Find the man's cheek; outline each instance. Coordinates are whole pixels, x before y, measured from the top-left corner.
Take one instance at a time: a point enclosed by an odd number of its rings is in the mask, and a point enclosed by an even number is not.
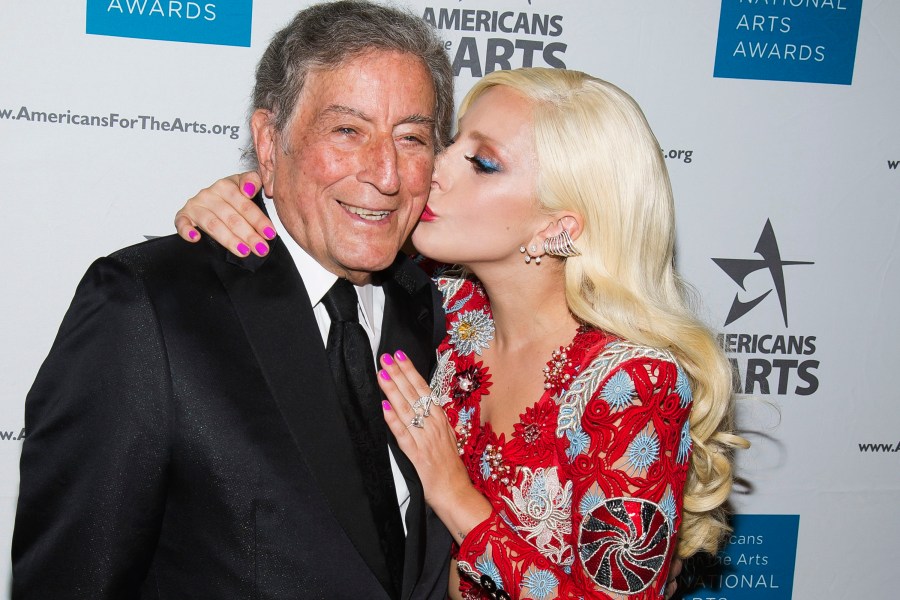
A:
[[[404,179],[409,190],[415,195],[423,194],[427,197],[431,184],[432,175],[434,167],[434,161],[430,156],[427,158],[420,158],[410,162],[404,170],[403,175]]]

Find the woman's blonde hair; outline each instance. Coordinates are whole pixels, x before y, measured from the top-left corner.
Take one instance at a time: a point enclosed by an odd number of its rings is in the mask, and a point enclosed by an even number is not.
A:
[[[547,212],[572,211],[583,216],[583,230],[576,244],[582,256],[566,259],[565,274],[567,303],[575,318],[635,343],[670,350],[692,382],[693,404],[690,416],[690,433],[693,449],[685,490],[678,553],[684,558],[702,550],[714,553],[730,530],[725,507],[733,482],[733,449],[750,445],[732,432],[733,422],[732,368],[710,330],[695,318],[688,305],[686,287],[674,269],[675,221],[673,195],[662,151],[639,106],[628,94],[612,84],[577,71],[537,68],[496,71],[481,79],[465,97],[458,111],[461,117],[474,100],[493,86],[508,86],[533,101],[534,134],[538,162],[537,197]]]

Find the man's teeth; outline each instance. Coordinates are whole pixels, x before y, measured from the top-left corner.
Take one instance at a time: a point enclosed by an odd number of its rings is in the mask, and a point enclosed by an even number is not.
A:
[[[375,221],[380,220],[389,215],[390,211],[385,210],[379,211],[373,211],[361,208],[351,206],[341,203],[344,208],[350,212],[359,216],[364,219]]]

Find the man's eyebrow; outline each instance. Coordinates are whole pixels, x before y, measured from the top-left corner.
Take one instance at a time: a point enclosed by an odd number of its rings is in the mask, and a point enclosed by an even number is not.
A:
[[[321,113],[323,117],[330,114],[348,115],[369,122],[373,120],[369,115],[357,109],[343,105],[332,104],[325,108]],[[433,117],[416,113],[402,118],[397,124],[420,124],[429,126],[433,126],[435,122]]]
[[[436,120],[431,116],[419,114],[413,114],[401,120],[399,124],[405,124],[409,123],[414,124],[420,124],[424,125],[433,126]]]
[[[340,114],[356,117],[366,121],[371,121],[372,119],[364,113],[356,109],[347,106],[332,104],[323,109],[321,115]]]

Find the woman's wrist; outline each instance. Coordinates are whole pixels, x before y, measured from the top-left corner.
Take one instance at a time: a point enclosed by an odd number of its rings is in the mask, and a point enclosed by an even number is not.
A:
[[[432,508],[450,532],[456,542],[461,543],[471,530],[489,518],[493,511],[490,502],[467,481],[467,486],[456,493],[444,495],[439,499],[431,503]]]

